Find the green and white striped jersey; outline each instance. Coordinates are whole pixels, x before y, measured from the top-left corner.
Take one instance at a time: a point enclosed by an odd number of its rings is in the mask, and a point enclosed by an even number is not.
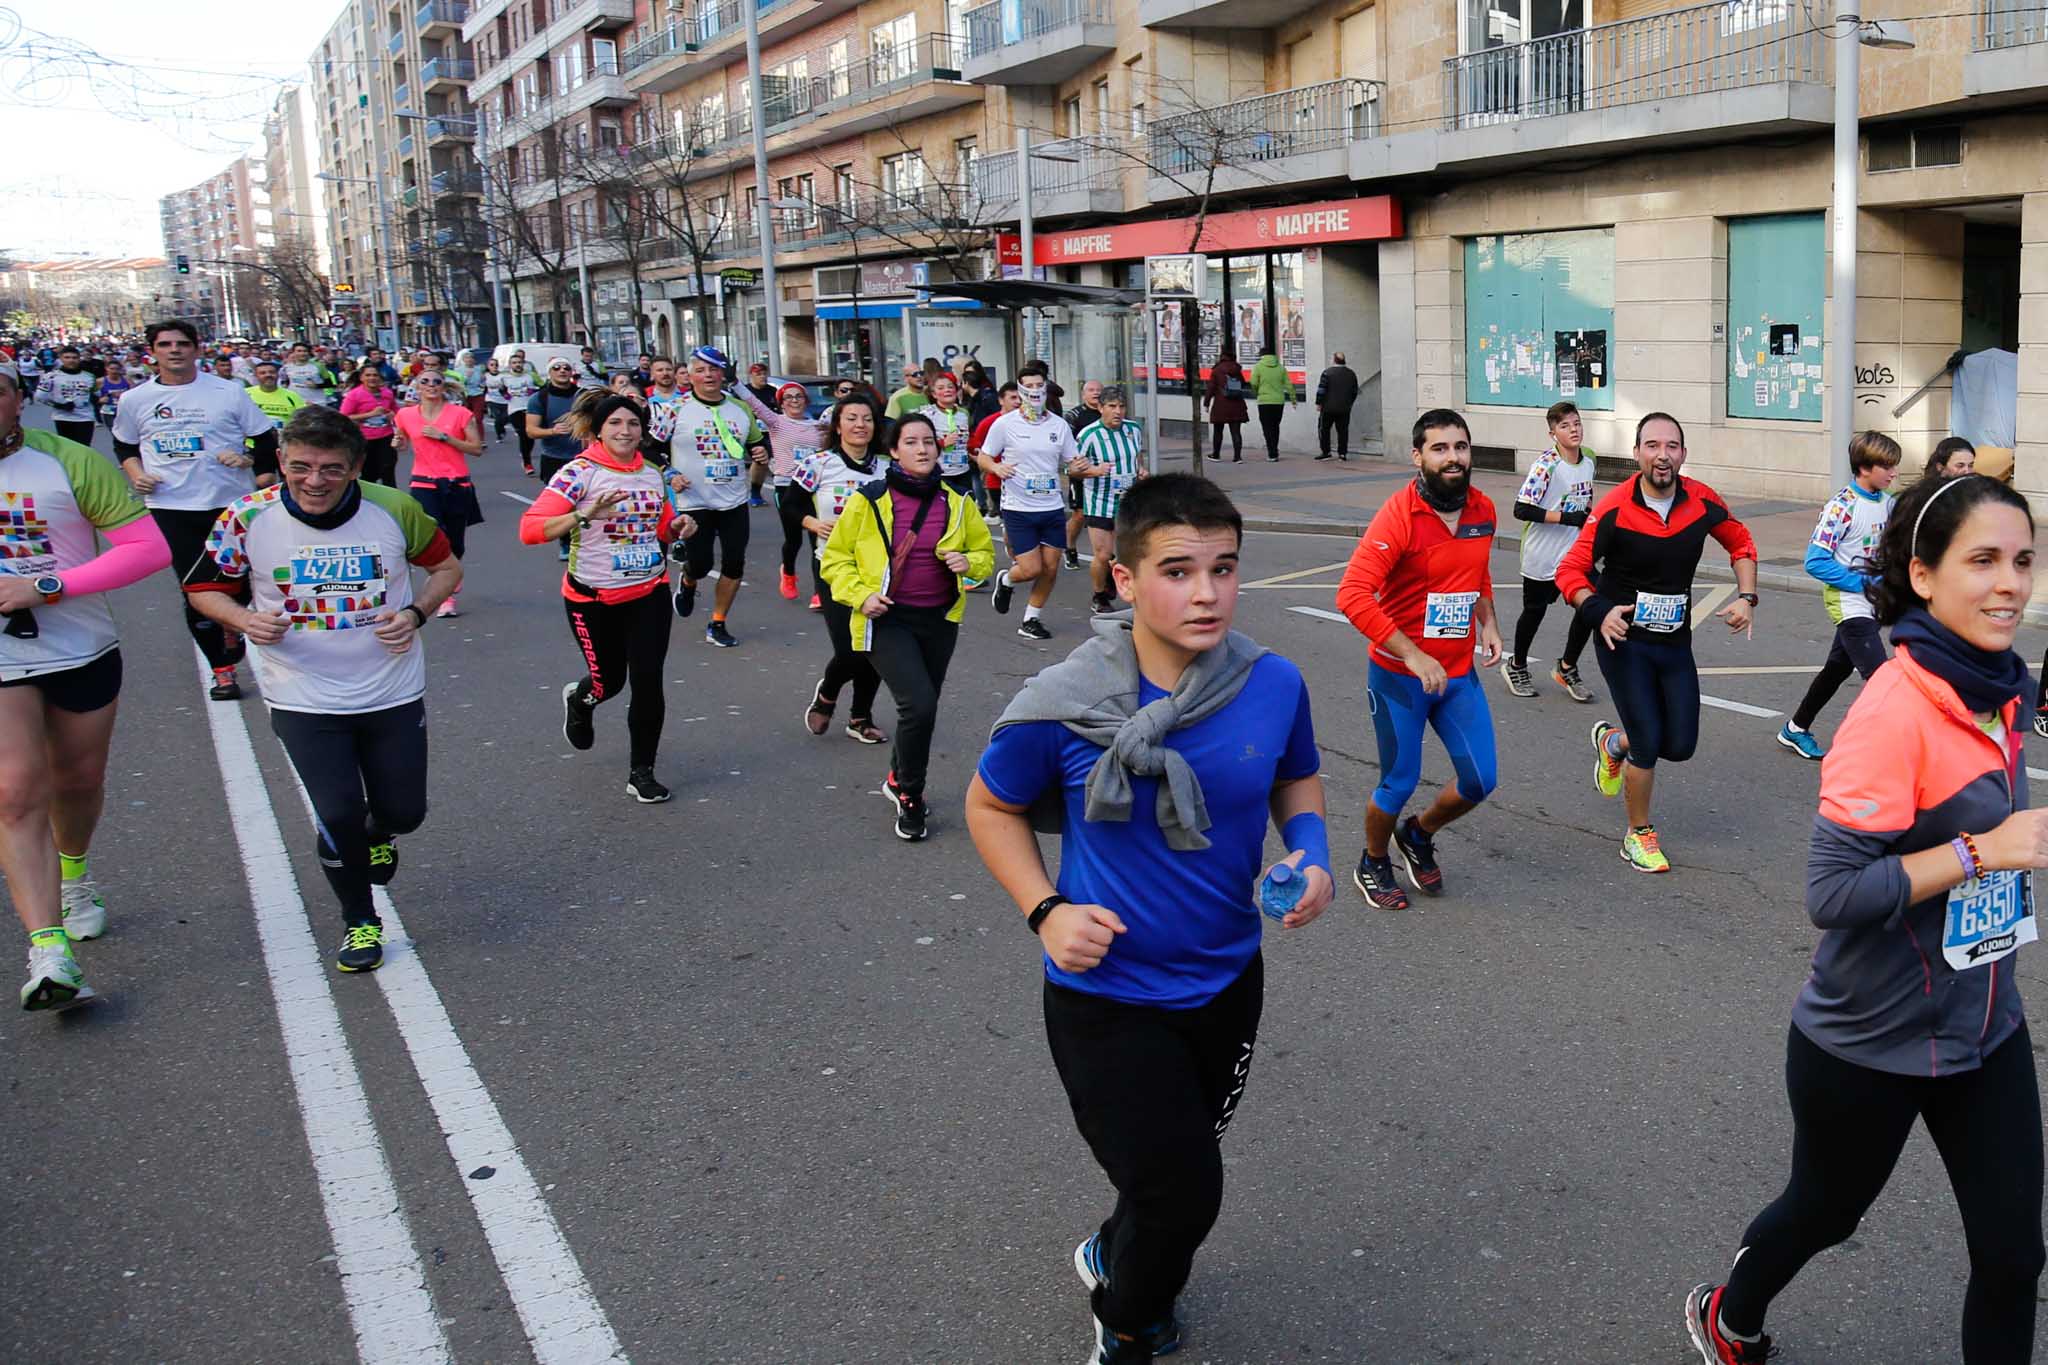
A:
[[[1078,443],[1080,453],[1094,464],[1109,464],[1113,471],[1110,475],[1085,479],[1083,491],[1083,514],[1092,517],[1114,518],[1124,493],[1144,473],[1142,435],[1136,425],[1127,419],[1112,430],[1100,421],[1092,423],[1081,433]]]

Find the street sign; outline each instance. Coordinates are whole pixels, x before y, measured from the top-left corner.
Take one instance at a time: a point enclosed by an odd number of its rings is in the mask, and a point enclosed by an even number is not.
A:
[[[329,317],[327,325],[333,329],[340,329],[348,326],[346,318],[340,315],[334,315]]]
[[[719,279],[724,285],[740,287],[751,287],[759,282],[758,272],[750,268],[736,267],[728,267],[719,271]]]

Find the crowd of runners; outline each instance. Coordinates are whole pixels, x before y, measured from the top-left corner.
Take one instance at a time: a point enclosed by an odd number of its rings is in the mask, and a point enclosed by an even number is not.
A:
[[[522,544],[555,548],[575,665],[561,692],[566,742],[590,750],[602,704],[625,693],[629,796],[659,804],[664,661],[675,621],[704,613],[707,643],[731,648],[754,508],[775,500],[781,598],[796,600],[804,554],[830,646],[801,723],[883,745],[898,837],[925,840],[931,739],[949,663],[974,594],[1031,640],[1052,638],[1043,610],[1084,529],[1093,552],[1090,630],[1069,655],[1031,678],[1000,715],[966,790],[965,821],[978,853],[1043,949],[1046,1035],[1079,1130],[1119,1194],[1115,1208],[1073,1253],[1094,1314],[1096,1365],[1147,1361],[1182,1344],[1176,1302],[1222,1204],[1221,1140],[1246,1089],[1263,1002],[1262,915],[1291,932],[1329,908],[1337,887],[1308,687],[1297,665],[1234,629],[1242,519],[1220,488],[1195,474],[1151,474],[1122,391],[1090,382],[1069,414],[1042,364],[1003,384],[926,366],[887,399],[858,380],[833,384],[828,407],[707,347],[620,371],[555,359],[544,370],[421,353],[395,368],[374,352],[339,374],[328,355],[203,355],[195,329],[175,320],[150,327],[139,361],[60,348],[47,364],[0,360],[0,496],[6,503],[0,645],[0,864],[31,945],[23,1007],[59,1010],[94,998],[72,944],[104,933],[108,912],[89,865],[122,669],[108,592],[171,569],[216,702],[237,700],[244,657],[314,810],[319,859],[343,911],[339,971],[377,968],[383,933],[371,896],[427,813],[425,627],[458,610],[465,531],[482,519],[467,460],[512,427],[539,491],[517,525]],[[1806,557],[1836,639],[1778,742],[1823,766],[1805,884],[1819,945],[1790,1022],[1786,1069],[1795,1134],[1786,1189],[1740,1236],[1727,1277],[1686,1296],[1684,1330],[1706,1365],[1749,1365],[1771,1354],[1764,1313],[1812,1255],[1847,1239],[1885,1184],[1915,1120],[1923,1118],[1950,1172],[1968,1243],[1961,1359],[1979,1365],[2029,1360],[2043,1255],[2041,1106],[2011,955],[2036,936],[2031,871],[2048,865],[2048,816],[2029,810],[2023,735],[2044,732],[2038,685],[2012,647],[2032,587],[2033,521],[2026,501],[1949,444],[1896,499],[1897,443],[1867,432],[1849,444],[1854,480],[1822,508]],[[1593,789],[1624,806],[1618,856],[1643,874],[1671,871],[1650,809],[1657,766],[1691,758],[1700,734],[1693,581],[1712,539],[1731,564],[1736,590],[1714,617],[1746,637],[1759,607],[1756,543],[1712,488],[1685,475],[1686,433],[1663,412],[1635,425],[1634,474],[1598,497],[1578,411],[1563,402],[1516,497],[1523,602],[1510,638],[1497,617],[1491,565],[1499,511],[1472,483],[1472,435],[1456,411],[1425,411],[1410,433],[1415,478],[1383,503],[1350,556],[1335,603],[1366,640],[1366,694],[1379,754],[1353,885],[1379,911],[1449,891],[1434,837],[1487,799],[1499,780],[1493,716],[1476,668],[1499,667],[1511,699],[1536,695],[1530,655],[1552,604],[1570,613],[1551,681],[1573,701],[1599,707],[1578,666],[1591,647],[1607,700],[1590,732]],[[1851,669],[1867,680],[1830,752],[1810,727]],[[1428,729],[1438,734],[1456,776],[1412,812]],[[23,427],[29,367],[58,416],[56,432]],[[884,683],[895,706],[893,741],[874,713]],[[1058,874],[1048,873],[1039,833],[1059,835]],[[89,448],[104,418],[114,460]],[[1285,855],[1264,863],[1270,825]]]

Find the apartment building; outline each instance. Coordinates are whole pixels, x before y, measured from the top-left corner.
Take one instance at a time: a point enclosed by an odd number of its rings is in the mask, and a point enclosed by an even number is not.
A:
[[[326,260],[327,219],[320,209],[320,163],[308,133],[310,100],[304,85],[292,84],[281,89],[263,124],[263,179],[269,193],[272,229],[280,243],[302,242],[316,269]]]
[[[222,335],[239,332],[242,322],[231,263],[240,257],[255,260],[258,252],[273,245],[271,210],[263,163],[244,156],[195,186],[161,197],[160,215],[166,265],[160,292],[169,312],[196,321]],[[180,256],[186,260],[188,273],[180,274],[175,267]]]
[[[379,328],[388,329],[395,308],[400,343],[458,347],[493,343],[495,330],[487,283],[482,178],[474,152],[477,126],[466,91],[475,71],[462,32],[468,9],[460,0],[349,0],[310,61],[313,116],[330,256],[329,277],[363,299],[362,324],[375,312]]]
[[[1145,252],[1198,249],[1212,257],[1196,369],[1227,345],[1244,355],[1270,346],[1308,383],[1333,351],[1345,351],[1397,449],[1415,412],[1442,404],[1467,411],[1484,460],[1525,462],[1545,443],[1543,409],[1568,396],[1587,412],[1589,446],[1625,456],[1642,413],[1669,410],[1686,423],[1692,471],[1730,491],[1814,503],[1829,493],[1825,378],[1835,338],[1828,330],[1833,46],[1826,20],[1784,0],[1677,5],[1648,0],[1565,0],[1556,10],[1525,0],[996,0],[967,12],[967,77],[989,86],[989,129],[1032,128],[1059,160],[1033,160],[1037,267],[1079,283],[1133,283]],[[1855,424],[1893,432],[1917,460],[1950,425],[1946,382],[1907,402],[1956,350],[2018,353],[2017,482],[2048,510],[2048,29],[2040,9],[1994,0],[1949,6],[1902,0],[1913,51],[1863,50]],[[985,222],[1000,228],[1015,220],[1015,153],[980,157]],[[1086,369],[1124,363],[1070,335],[1056,345]],[[1179,337],[1161,337],[1162,378],[1175,375]],[[1288,418],[1294,442],[1312,435],[1306,410]]]

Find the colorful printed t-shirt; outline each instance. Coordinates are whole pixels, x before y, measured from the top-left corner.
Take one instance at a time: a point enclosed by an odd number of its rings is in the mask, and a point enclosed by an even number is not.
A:
[[[1582,447],[1577,463],[1563,461],[1553,446],[1536,458],[1517,493],[1516,501],[1566,513],[1588,514],[1593,504],[1595,459],[1592,452]],[[1579,524],[1524,523],[1520,544],[1521,576],[1531,580],[1552,581],[1562,557],[1579,535]]]
[[[247,495],[224,509],[209,538],[206,556],[187,578],[186,591],[235,591],[246,580],[254,612],[284,612],[290,623],[284,638],[274,645],[249,645],[264,699],[272,708],[323,714],[358,714],[404,705],[425,694],[426,674],[423,645],[417,639],[401,655],[390,652],[372,629],[386,613],[403,609],[415,600],[408,566],[433,567],[452,553],[444,534],[411,495],[378,484],[357,482],[348,514],[310,519],[291,502],[282,483]]]
[[[932,403],[919,410],[921,414],[933,422],[939,445],[938,473],[943,477],[959,477],[968,473],[968,439],[973,425],[970,413],[957,405],[950,409],[943,409]]]
[[[666,573],[664,550],[658,536],[667,519],[661,472],[636,456],[630,466],[617,466],[594,459],[586,452],[562,467],[548,483],[542,499],[553,495],[564,509],[588,513],[600,498],[616,490],[624,490],[626,497],[585,525],[571,527],[568,578],[605,601],[630,600],[659,585]],[[556,505],[536,500],[536,511]]]
[[[1871,572],[1871,563],[1895,501],[1889,493],[1871,494],[1852,484],[1839,491],[1823,508],[1810,541],[1809,552],[1821,551],[1844,571],[1836,576],[1841,582],[1858,581]],[[1846,619],[1875,616],[1874,609],[1862,591],[1828,582],[1822,591],[1830,619],[1837,624]]]
[[[715,404],[707,404],[693,395],[676,407],[669,467],[681,473],[690,483],[677,497],[677,505],[684,510],[724,510],[745,506],[750,495],[746,448],[766,438],[751,409],[729,396]]]
[[[99,556],[96,529],[116,529],[145,516],[145,510],[114,466],[92,450],[47,431],[23,429],[24,446],[0,461],[0,571],[30,578],[63,572]],[[80,666],[114,649],[118,639],[106,593],[93,593],[32,608],[39,634],[33,640],[0,634],[0,681],[11,681]]]

